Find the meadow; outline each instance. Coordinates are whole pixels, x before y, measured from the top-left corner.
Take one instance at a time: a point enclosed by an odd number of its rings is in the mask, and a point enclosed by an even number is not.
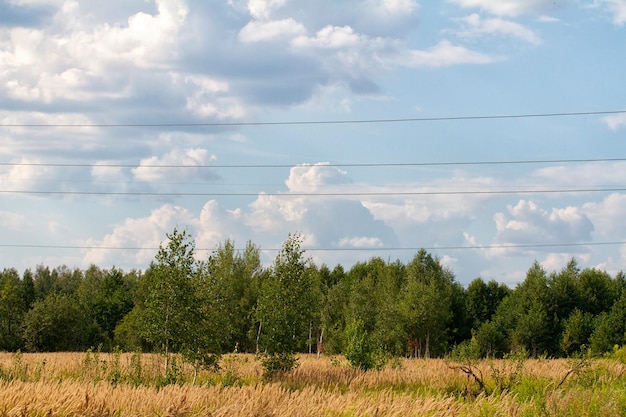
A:
[[[268,381],[264,380],[261,364],[253,355],[233,354],[222,356],[220,371],[201,371],[193,383],[193,369],[177,360],[168,375],[162,376],[163,357],[153,354],[89,352],[83,353],[0,353],[0,416],[213,416],[253,416],[257,417],[304,416],[564,416],[626,416],[626,365],[615,359],[502,359],[460,363],[441,359],[393,359],[384,369],[366,372],[352,369],[344,358],[339,356],[300,355],[297,369]]]

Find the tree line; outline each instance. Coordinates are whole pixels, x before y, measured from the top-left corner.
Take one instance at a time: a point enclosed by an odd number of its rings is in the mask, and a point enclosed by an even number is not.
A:
[[[243,251],[235,249],[234,241],[226,240],[201,262],[195,259],[195,242],[188,232],[174,229],[146,271],[123,271],[117,268],[103,269],[93,265],[85,270],[40,265],[20,275],[16,269],[4,269],[0,275],[0,351],[79,351],[98,346],[108,351],[116,347],[129,351],[160,352],[165,355],[166,367],[172,353],[180,354],[198,369],[215,365],[221,353],[237,351],[262,353],[268,358],[267,367],[288,368],[296,352],[343,354],[359,366],[368,368],[391,356],[440,357],[460,350],[478,357],[500,357],[508,353],[523,350],[532,356],[562,357],[587,352],[601,354],[626,343],[626,280],[622,271],[614,276],[595,268],[580,269],[573,258],[562,270],[548,273],[536,261],[528,269],[525,279],[514,288],[477,277],[466,288],[457,282],[452,270],[442,265],[439,259],[422,249],[407,263],[374,257],[349,268],[318,266],[306,255],[300,234],[289,235],[271,266],[262,267],[259,248],[249,241]]]

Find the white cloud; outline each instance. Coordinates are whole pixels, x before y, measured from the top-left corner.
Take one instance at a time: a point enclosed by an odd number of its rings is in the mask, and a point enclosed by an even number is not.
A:
[[[599,202],[588,202],[583,205],[582,210],[593,222],[595,228],[595,232],[600,238],[610,240],[623,240],[626,233],[626,213],[623,208],[626,206],[626,194],[612,193]]]
[[[245,105],[236,97],[230,93],[230,86],[228,82],[215,79],[210,77],[198,75],[188,75],[184,77],[177,73],[170,73],[174,88],[180,88],[183,93],[186,97],[186,109],[190,111],[195,115],[203,119],[212,118],[219,120],[244,118],[247,114]]]
[[[590,241],[594,226],[586,214],[576,207],[554,208],[550,211],[543,209],[533,201],[521,200],[514,206],[508,205],[508,216],[500,211],[493,216],[497,231],[495,241],[501,243],[524,244],[573,243]]]
[[[167,60],[176,56],[176,43],[178,32],[185,20],[187,12],[185,4],[178,0],[157,0],[157,13],[153,15],[141,12],[129,16],[125,25],[111,25],[107,23],[95,23],[90,17],[85,16],[78,2],[67,1],[59,8],[51,24],[36,29],[17,27],[0,32],[0,56],[3,66],[0,76],[0,84],[8,96],[23,101],[51,103],[56,100],[84,100],[125,97],[129,92],[118,84],[129,74],[123,72],[130,67],[161,67]]]
[[[306,29],[303,24],[296,21],[292,18],[272,21],[250,21],[239,33],[239,39],[243,42],[257,42],[270,41],[278,39],[289,39],[306,34]]]
[[[352,181],[347,174],[347,172],[329,165],[329,163],[317,163],[315,164],[302,164],[291,168],[289,177],[285,183],[291,192],[305,193],[319,191],[333,185],[350,184]]]
[[[364,248],[380,247],[384,246],[379,237],[373,237],[361,236],[359,237],[355,236],[353,237],[345,237],[340,239],[338,243],[339,247]]]
[[[213,179],[217,176],[206,167],[215,160],[215,156],[210,154],[206,149],[197,148],[193,149],[174,149],[160,158],[153,156],[149,158],[142,159],[139,166],[131,170],[136,180],[150,182],[162,182],[171,181],[172,177],[178,181],[182,181],[197,177],[207,179]]]
[[[18,231],[23,230],[27,223],[27,221],[25,214],[6,211],[0,211],[0,229],[5,229],[13,231]]]
[[[532,44],[537,45],[542,43],[541,39],[531,30],[518,23],[498,18],[483,19],[479,14],[475,13],[459,20],[464,24],[465,28],[457,32],[458,36],[468,38],[479,37],[489,35],[501,35],[508,36],[522,40]]]
[[[563,269],[571,261],[572,257],[572,253],[548,253],[540,263],[543,268],[548,272],[553,271],[559,271]],[[589,254],[580,254],[574,257],[577,261],[579,265],[583,264],[588,262],[590,258]]]
[[[421,184],[410,184],[369,188],[368,191],[377,191],[384,192],[392,190],[398,193],[421,193],[417,195],[409,195],[392,198],[387,196],[383,199],[372,197],[364,198],[363,204],[374,214],[376,218],[392,224],[422,223],[442,221],[448,221],[455,218],[472,218],[475,214],[475,210],[486,200],[491,198],[487,195],[437,194],[445,191],[452,192],[456,191],[471,192],[472,190],[483,191],[499,184],[491,177],[472,177],[460,171],[453,173],[452,177],[432,180],[426,186]]]
[[[427,50],[409,50],[399,52],[394,58],[396,63],[404,66],[417,68],[422,67],[427,67],[434,68],[466,64],[485,64],[493,62],[497,60],[497,58],[478,52],[469,49],[459,45],[455,45],[447,40],[441,40],[438,44]]]
[[[448,0],[464,8],[479,8],[495,15],[506,16],[518,16],[524,14],[536,14],[567,6],[570,2],[569,0],[557,2],[550,0],[496,0]]]
[[[596,187],[605,187],[609,185],[623,185],[626,181],[626,162],[621,161],[609,162],[601,162],[585,163],[573,165],[572,164],[546,167],[535,170],[530,176],[538,178],[544,188],[549,188],[550,185],[572,187],[575,189],[582,189]]]
[[[85,242],[85,246],[93,247],[86,250],[83,261],[86,265],[92,264],[101,265],[110,263],[111,259],[122,259],[126,263],[133,265],[147,265],[154,257],[160,244],[164,241],[166,234],[172,232],[175,227],[182,230],[189,226],[195,230],[198,225],[198,221],[189,210],[182,207],[167,204],[153,210],[148,217],[140,218],[129,218],[114,227],[111,233],[107,234],[100,240],[90,239]]]
[[[251,15],[252,16],[257,19],[268,19],[276,9],[278,9],[284,5],[288,0],[248,0],[248,9]]]
[[[221,207],[218,202],[214,200],[210,200],[205,203],[200,213],[198,227],[195,233],[197,247],[208,249],[215,248],[218,244],[222,243],[227,239],[231,239],[243,245],[250,237],[252,232],[245,224],[245,220],[241,209],[230,210],[226,210]]]
[[[292,41],[292,46],[299,48],[329,48],[334,49],[338,48],[355,47],[360,43],[360,37],[356,34],[352,28],[348,26],[340,27],[328,25],[317,32],[315,37],[299,36]]]
[[[616,130],[622,127],[626,126],[626,113],[619,113],[621,114],[617,114],[606,116],[602,119],[607,126],[611,129]]]
[[[626,0],[595,0],[593,4],[594,7],[599,7],[606,8],[613,16],[613,23],[620,26],[624,25],[626,22]]]

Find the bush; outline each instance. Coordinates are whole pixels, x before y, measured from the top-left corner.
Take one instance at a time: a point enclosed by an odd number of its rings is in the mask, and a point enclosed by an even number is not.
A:
[[[261,359],[264,371],[263,378],[268,381],[273,379],[277,376],[288,372],[294,369],[298,366],[298,361],[293,353],[285,352],[280,352],[282,353],[266,354]]]
[[[384,353],[382,349],[378,348],[374,348],[368,333],[365,329],[362,320],[358,319],[352,321],[348,326],[346,330],[347,340],[347,344],[345,354],[346,358],[353,368],[357,368],[363,370],[375,369],[380,370],[385,366],[390,356]]]

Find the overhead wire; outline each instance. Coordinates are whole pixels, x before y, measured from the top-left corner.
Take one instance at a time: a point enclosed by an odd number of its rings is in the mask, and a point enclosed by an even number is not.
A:
[[[207,165],[203,164],[193,165],[171,164],[144,164],[90,163],[60,163],[38,162],[0,162],[0,166],[18,167],[22,166],[27,167],[51,167],[92,168],[162,168],[167,169],[174,168],[179,169],[216,168],[233,168],[237,169],[244,168],[250,168],[254,169],[261,168],[292,168],[301,166],[306,167],[316,166],[323,167],[419,167],[442,166],[501,165],[544,164],[558,164],[612,162],[625,162],[626,158],[615,158],[556,159],[520,160],[469,161],[411,162],[387,163],[323,163],[311,164],[303,163],[281,164],[217,164]]]
[[[626,192],[626,187],[612,187],[608,188],[582,188],[560,189],[531,189],[497,190],[474,190],[470,191],[464,190],[442,191],[404,191],[354,192],[253,192],[169,192],[99,191],[60,191],[38,190],[0,190],[0,194],[60,195],[77,196],[82,195],[105,196],[140,196],[163,197],[239,197],[262,196],[293,197],[341,197],[372,196],[418,196],[441,195],[486,195],[509,194],[551,194],[574,193],[619,192]]]
[[[183,122],[168,123],[72,124],[0,123],[0,128],[14,127],[27,128],[110,128],[209,127],[319,125],[393,123],[511,119],[550,117],[575,117],[580,116],[625,114],[626,110],[518,114],[498,115],[426,117],[414,118],[337,120],[257,122],[211,122],[205,123]],[[261,193],[270,196],[373,196],[465,195],[496,194],[580,193],[593,192],[621,192],[626,190],[621,187],[604,187],[606,188],[530,189],[451,191],[370,192],[312,193],[291,192],[277,193]],[[429,162],[387,163],[326,163],[320,166],[335,167],[411,167],[533,164],[619,162],[626,161],[626,158],[599,158],[595,159],[556,159],[534,160],[483,161]],[[214,169],[243,168],[259,169],[264,168],[292,168],[301,164],[239,164],[227,165],[133,164],[8,162],[0,162],[0,166],[85,167],[94,168],[210,168]],[[509,244],[478,246],[476,245],[391,248],[380,247],[358,248],[305,248],[309,251],[399,251],[424,249],[433,250],[490,249],[558,247],[615,245],[626,244],[624,241],[605,242],[563,243],[537,244]],[[95,195],[144,196],[258,196],[260,193],[251,193],[131,192],[78,191],[0,190],[4,194]],[[53,245],[0,244],[0,247],[11,248],[75,249],[88,250],[96,249],[107,250],[155,250],[159,248]],[[200,251],[208,251],[213,249],[196,249]],[[262,249],[272,251],[279,249]]]
[[[0,124],[0,128],[5,127],[36,128],[128,128],[168,127],[172,128],[183,127],[232,127],[255,126],[280,126],[303,125],[323,125],[356,124],[400,123],[423,122],[481,120],[538,118],[559,117],[571,117],[626,114],[626,110],[608,110],[604,111],[566,112],[539,113],[461,116],[416,117],[410,118],[351,119],[337,120],[307,120],[285,121],[264,121],[216,122],[187,122],[153,123],[88,123],[66,124],[24,123],[6,123]]]
[[[626,241],[602,241],[600,242],[535,243],[523,244],[507,244],[473,245],[433,246],[391,247],[378,246],[372,247],[329,247],[325,248],[315,247],[304,247],[301,249],[310,252],[364,251],[418,251],[421,249],[432,251],[439,250],[476,250],[505,249],[528,248],[526,249],[553,247],[573,247],[596,246],[626,245]],[[125,247],[86,245],[49,245],[27,244],[0,244],[0,247],[9,248],[65,249],[80,250],[159,250],[159,247],[123,246]],[[216,248],[193,248],[197,252],[207,252],[216,250]],[[275,252],[281,250],[280,248],[257,248],[261,251]],[[236,248],[235,251],[245,251],[245,248]]]

